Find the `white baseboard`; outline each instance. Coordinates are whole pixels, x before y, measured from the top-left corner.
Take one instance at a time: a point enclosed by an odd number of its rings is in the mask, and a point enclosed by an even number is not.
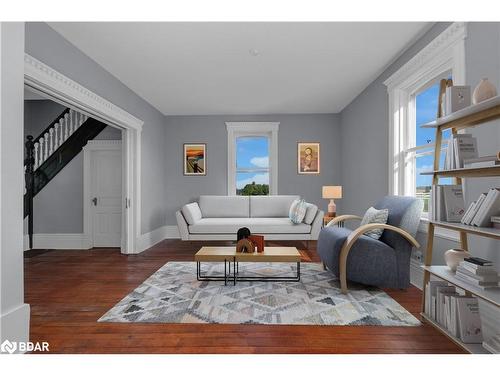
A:
[[[59,234],[33,234],[33,248],[38,249],[58,249],[81,250],[87,250],[91,248],[89,243],[89,239],[82,233],[63,233]],[[29,249],[29,239],[28,235],[24,235],[24,249],[25,251]]]
[[[410,283],[415,286],[421,290],[422,290],[424,273],[422,267],[421,269],[421,264],[418,260],[412,259],[410,261]]]
[[[167,225],[166,228],[166,239],[177,239],[181,238],[180,235],[177,225]]]
[[[30,310],[30,306],[24,303],[0,316],[0,322],[1,330],[0,343],[2,343],[6,340],[13,342],[29,342]]]
[[[148,249],[153,246],[159,242],[163,241],[165,239],[169,239],[180,238],[177,226],[162,226],[150,232],[141,235],[138,242],[138,247],[137,252],[141,252]]]

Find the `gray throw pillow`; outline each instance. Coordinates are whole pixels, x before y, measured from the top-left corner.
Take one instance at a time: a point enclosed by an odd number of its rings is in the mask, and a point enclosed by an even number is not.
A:
[[[378,210],[371,206],[365,213],[360,225],[361,226],[367,224],[373,223],[377,223],[386,224],[388,219],[388,209]],[[380,238],[384,230],[383,228],[371,230],[364,234],[368,236],[377,240]]]

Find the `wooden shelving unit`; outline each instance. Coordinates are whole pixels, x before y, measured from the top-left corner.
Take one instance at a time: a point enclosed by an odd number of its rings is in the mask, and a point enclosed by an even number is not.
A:
[[[433,243],[435,227],[441,227],[459,232],[461,246],[464,250],[468,250],[467,234],[474,235],[500,240],[500,229],[470,226],[465,224],[430,220],[428,229],[427,246],[425,258],[422,304],[421,314],[424,320],[436,328],[470,353],[488,353],[480,344],[466,344],[452,335],[445,329],[425,314],[425,286],[432,275],[448,282],[463,290],[468,294],[481,298],[500,307],[500,289],[494,289],[484,290],[460,280],[445,266],[432,266]],[[500,95],[480,103],[466,108],[421,126],[427,128],[436,128],[436,134],[433,167],[433,171],[421,173],[427,175],[433,175],[432,187],[439,185],[439,179],[445,177],[454,177],[456,184],[462,184],[462,178],[500,177],[500,166],[446,170],[439,170],[439,163],[442,144],[442,134],[444,130],[451,129],[453,135],[462,129],[478,126],[500,118]]]

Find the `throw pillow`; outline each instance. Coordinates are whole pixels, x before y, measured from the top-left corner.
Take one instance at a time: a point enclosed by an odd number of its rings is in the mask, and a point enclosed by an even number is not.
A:
[[[290,207],[289,213],[289,217],[291,221],[295,224],[300,224],[304,219],[306,213],[307,207],[307,203],[302,199],[300,200],[298,199],[293,201]]]
[[[384,209],[378,210],[371,206],[366,212],[361,222],[360,226],[367,224],[373,223],[377,223],[386,224],[388,219],[388,209]],[[368,236],[377,240],[380,238],[384,230],[383,228],[371,230],[364,234]]]
[[[315,205],[310,203],[306,203],[307,207],[306,216],[305,214],[304,220],[303,220],[305,224],[311,225],[313,222],[315,218],[318,211],[318,207]]]
[[[202,214],[200,209],[198,203],[194,202],[194,203],[187,204],[183,206],[181,210],[184,217],[189,225],[192,225],[202,218]]]

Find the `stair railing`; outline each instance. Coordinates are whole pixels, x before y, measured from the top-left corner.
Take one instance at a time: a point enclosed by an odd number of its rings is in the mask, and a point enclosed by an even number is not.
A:
[[[28,226],[29,248],[33,249],[33,200],[35,193],[35,171],[55,152],[89,117],[69,108],[66,108],[39,136],[35,138],[31,135],[27,135],[25,145],[26,158],[24,162],[25,176],[25,202],[28,219]]]

